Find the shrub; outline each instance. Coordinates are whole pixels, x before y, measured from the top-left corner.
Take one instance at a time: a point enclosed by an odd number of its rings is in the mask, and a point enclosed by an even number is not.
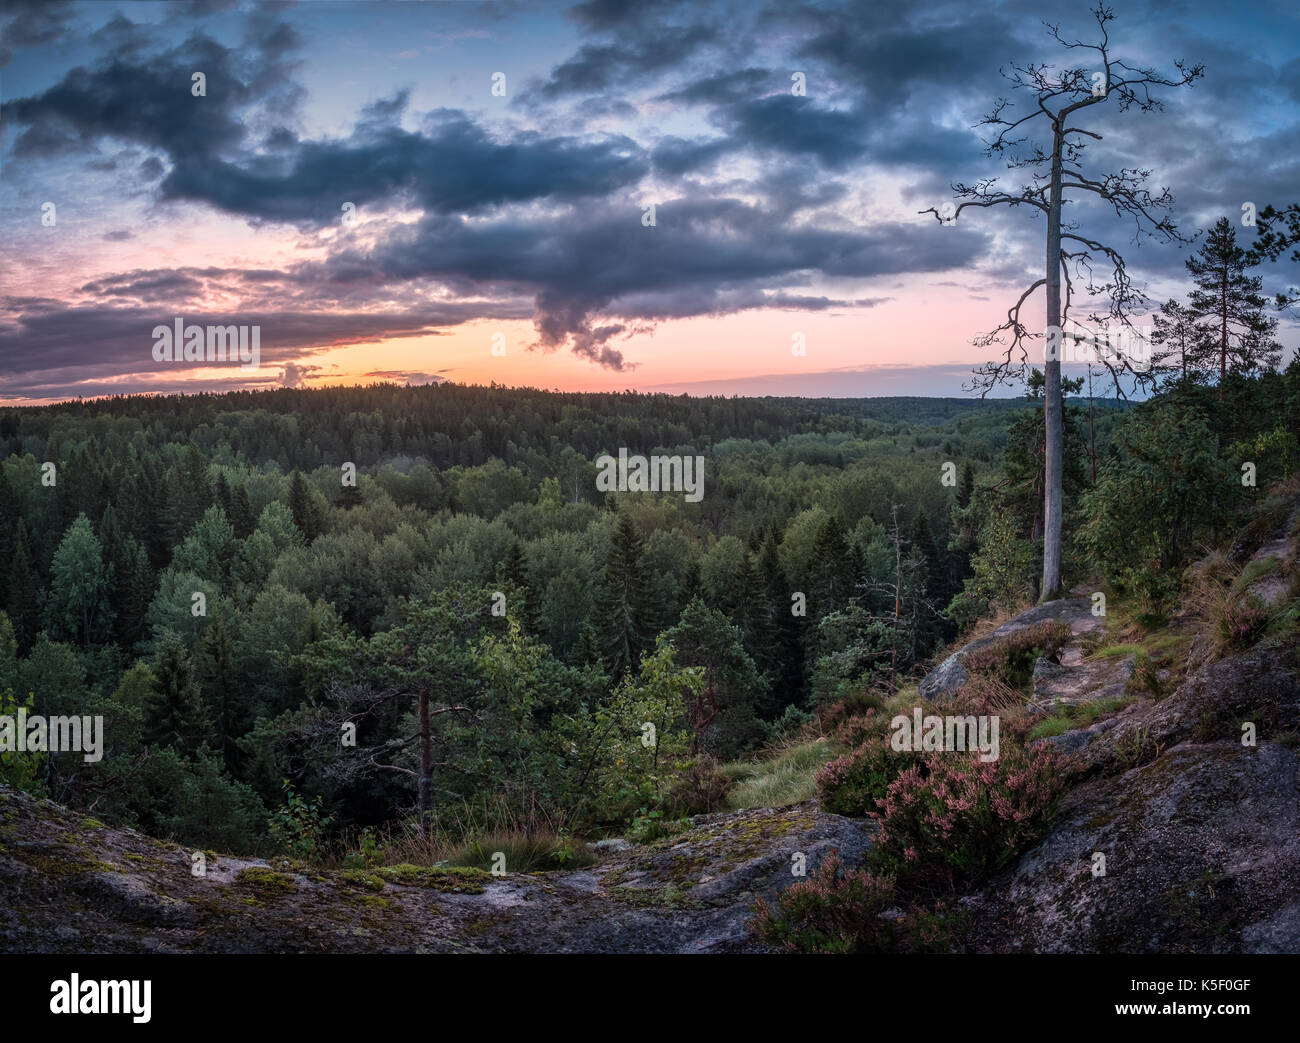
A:
[[[270,835],[278,850],[292,854],[303,859],[312,859],[321,854],[326,830],[330,821],[329,816],[322,815],[322,799],[319,795],[310,803],[302,798],[293,788],[289,780],[285,779],[281,782],[285,793],[285,801],[270,817],[268,824]]]
[[[782,950],[800,953],[850,953],[891,951],[897,946],[897,929],[894,922],[881,915],[894,904],[894,884],[892,878],[876,876],[862,870],[845,868],[836,852],[832,852],[809,878],[796,882],[779,896],[775,907],[762,898],[756,902],[754,919],[750,924],[761,940]]]
[[[795,740],[805,728],[814,721],[814,715],[802,710],[794,704],[786,706],[781,716],[771,722],[762,722],[767,744],[778,744]]]
[[[1047,744],[1028,750],[1012,745],[1004,746],[998,761],[982,762],[977,754],[931,753],[893,778],[872,816],[880,823],[873,855],[880,868],[925,889],[950,889],[960,883],[974,883],[1005,865],[1042,832],[1060,794],[1066,759]]]
[[[815,778],[823,808],[832,813],[860,818],[873,813],[897,776],[906,769],[921,763],[925,755],[913,752],[900,752],[892,749],[887,735],[878,734],[857,748],[825,765]]]
[[[866,713],[841,718],[831,732],[831,738],[835,743],[848,749],[853,749],[879,736],[881,731],[881,722],[877,720],[875,710],[870,708]]]
[[[711,812],[724,806],[732,785],[731,779],[720,771],[718,763],[714,758],[705,755],[698,758],[673,782],[668,795],[668,808],[674,815],[685,816]]]

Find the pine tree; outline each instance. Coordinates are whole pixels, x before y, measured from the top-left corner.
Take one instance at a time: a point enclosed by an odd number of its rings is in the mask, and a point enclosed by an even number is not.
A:
[[[1266,302],[1261,293],[1262,279],[1247,273],[1260,262],[1258,258],[1237,245],[1235,229],[1227,217],[1222,217],[1208,234],[1198,253],[1186,259],[1185,264],[1198,287],[1189,294],[1189,308],[1197,320],[1209,319],[1211,341],[1217,357],[1220,385],[1230,371],[1250,372],[1275,368],[1280,357],[1281,346],[1273,339],[1278,321],[1264,314]]]
[[[1153,371],[1172,375],[1173,379],[1184,380],[1196,377],[1212,365],[1214,353],[1214,346],[1209,328],[1198,321],[1198,317],[1194,310],[1172,299],[1165,302],[1152,318],[1153,325],[1152,342],[1158,347],[1153,356]]]

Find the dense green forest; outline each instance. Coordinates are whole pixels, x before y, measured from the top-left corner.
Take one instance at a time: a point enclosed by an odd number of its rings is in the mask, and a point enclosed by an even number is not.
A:
[[[696,810],[711,761],[749,756],[865,690],[895,688],[972,621],[1034,598],[1042,495],[1042,407],[1033,381],[1029,399],[995,401],[739,399],[557,393],[490,386],[363,387],[104,400],[0,411],[0,692],[6,712],[103,715],[107,735],[102,762],[67,753],[6,762],[8,777],[109,821],[228,850],[275,850],[390,822],[413,811],[487,800],[593,830],[676,810]],[[1141,406],[1075,399],[1067,423],[1070,580],[1103,573],[1158,613],[1179,556],[1225,521],[1249,490],[1236,478],[1242,459],[1256,462],[1261,486],[1294,466],[1300,367],[1281,374],[1234,375],[1216,389],[1189,377]],[[598,492],[596,458],[620,451],[704,456],[704,498],[692,504],[679,493]]]

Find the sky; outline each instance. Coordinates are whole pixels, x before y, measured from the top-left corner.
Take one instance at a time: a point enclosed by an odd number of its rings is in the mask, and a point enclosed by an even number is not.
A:
[[[1095,52],[1058,43],[1098,38],[1088,3],[891,0],[693,2],[597,0],[579,3],[365,2],[250,3],[233,0],[134,3],[3,0],[0,28],[0,403],[24,404],[103,395],[443,380],[576,390],[645,390],[732,395],[961,395],[990,350],[975,343],[1042,272],[1045,221],[1027,207],[966,209],[954,224],[920,211],[953,201],[953,185],[989,179],[1015,192],[1024,175],[988,152],[980,118],[1005,97],[1019,116],[1035,103],[1003,75],[1016,63],[1087,69]],[[1242,206],[1284,205],[1300,198],[1300,7],[1291,0],[1116,2],[1108,31],[1113,56],[1176,78],[1175,60],[1205,67],[1194,85],[1154,90],[1162,111],[1123,110],[1115,96],[1086,110],[1086,171],[1144,170],[1154,195],[1171,190],[1170,217],[1188,238],[1228,215],[1248,246]],[[1116,245],[1154,306],[1189,289],[1183,263],[1194,244],[1134,239],[1134,223],[1084,200],[1068,211],[1084,234]],[[156,328],[176,323],[258,328],[258,366],[156,360]],[[1286,261],[1260,268],[1269,292],[1300,281]],[[1278,337],[1292,353],[1300,339],[1296,318],[1284,315]],[[1042,291],[1027,306],[1027,323],[1042,329]]]

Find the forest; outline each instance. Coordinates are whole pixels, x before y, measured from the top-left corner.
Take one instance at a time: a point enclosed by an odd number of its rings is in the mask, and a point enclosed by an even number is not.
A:
[[[595,395],[445,384],[102,400],[0,412],[5,454],[0,480],[0,685],[6,712],[102,715],[107,738],[100,763],[65,752],[3,761],[8,778],[123,826],[233,851],[301,850],[438,809],[491,805],[591,832],[707,807],[717,762],[750,757],[870,690],[894,690],[977,618],[1033,600],[1042,493],[1040,380],[1025,399],[931,401],[925,423],[903,420],[913,409],[899,400],[702,399],[635,394]],[[1144,404],[1074,398],[1067,411],[1068,572],[1075,581],[1100,568],[1158,614],[1178,561],[1230,519],[1249,489],[1237,478],[1240,458],[1255,461],[1261,485],[1295,464],[1300,365],[1283,373],[1230,374],[1217,388],[1191,374]],[[709,491],[698,504],[672,494],[597,491],[595,457],[621,448],[705,457]]]

